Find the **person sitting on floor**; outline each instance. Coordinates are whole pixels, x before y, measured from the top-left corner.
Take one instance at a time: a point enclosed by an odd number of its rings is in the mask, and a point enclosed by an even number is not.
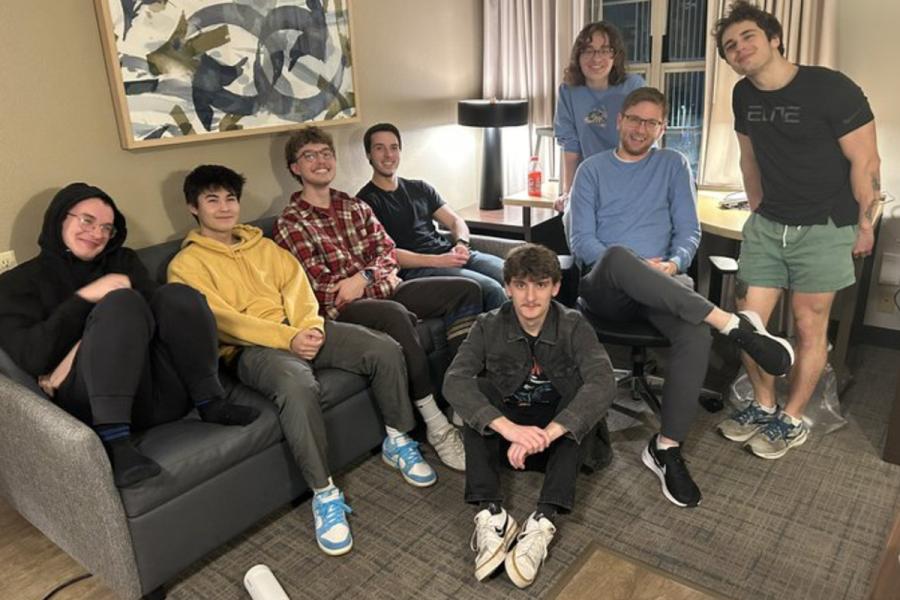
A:
[[[472,279],[481,286],[484,311],[488,311],[498,307],[507,300],[502,285],[503,260],[499,257],[470,249],[468,227],[465,221],[449,207],[433,187],[421,180],[408,180],[397,175],[401,157],[402,143],[399,130],[391,123],[379,123],[369,128],[364,135],[364,145],[367,157],[373,169],[372,180],[357,192],[357,197],[368,204],[396,244],[397,259],[401,268],[399,276],[405,280],[434,276],[457,276]],[[450,242],[435,229],[435,219],[450,231],[455,241]]]
[[[86,183],[71,183],[56,194],[46,211],[39,240],[41,251],[37,257],[0,276],[0,345],[24,371],[37,378],[41,387],[57,405],[96,430],[109,456],[116,486],[129,487],[162,473],[160,465],[141,453],[132,439],[132,432],[179,419],[196,406],[202,420],[225,425],[248,425],[259,415],[255,408],[227,403],[219,380],[215,322],[202,295],[189,287],[177,284],[158,286],[150,277],[134,251],[123,247],[127,235],[126,220],[107,193]]]
[[[586,437],[605,416],[616,392],[610,360],[584,316],[553,301],[560,288],[561,272],[556,254],[545,247],[528,243],[513,250],[506,259],[504,270],[505,289],[512,301],[480,317],[457,354],[445,378],[444,395],[465,422],[466,476],[465,501],[478,506],[471,546],[476,553],[475,577],[482,581],[505,562],[506,573],[518,587],[525,588],[533,582],[556,532],[557,515],[573,509],[576,477],[584,455]],[[499,478],[501,452],[515,470],[543,466],[546,474],[535,511],[527,518],[520,531],[516,521],[503,509]]]
[[[413,486],[426,487],[436,483],[436,473],[421,457],[415,442],[405,434],[416,425],[407,389],[405,364],[399,345],[385,334],[355,324],[324,321],[310,283],[296,259],[253,226],[240,224],[240,199],[246,178],[224,166],[204,165],[192,170],[183,183],[187,205],[200,227],[189,233],[168,269],[169,280],[193,286],[206,296],[218,326],[222,355],[234,367],[241,382],[262,392],[276,404],[285,438],[304,477],[315,492],[312,504],[317,542],[326,555],[340,555],[351,551],[352,541],[344,496],[331,479],[317,370],[336,368],[367,377],[385,423],[384,460],[400,469],[403,478]]]
[[[465,338],[478,314],[482,312],[481,289],[473,280],[459,277],[433,277],[423,280],[402,281],[397,275],[398,267],[394,243],[366,203],[330,187],[337,171],[333,138],[320,127],[306,127],[293,134],[286,143],[285,156],[288,170],[302,184],[302,189],[294,194],[276,222],[274,240],[295,255],[305,269],[320,305],[320,311],[326,319],[362,325],[387,333],[401,345],[407,365],[410,393],[426,425],[428,441],[445,465],[458,471],[465,468],[464,451],[458,430],[449,423],[434,400],[429,364],[415,327],[417,319],[440,318],[444,323],[449,350],[452,355]]]

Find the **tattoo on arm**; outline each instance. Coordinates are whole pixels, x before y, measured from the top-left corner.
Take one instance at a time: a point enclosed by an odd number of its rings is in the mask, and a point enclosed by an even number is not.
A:
[[[880,180],[877,174],[872,176],[872,185],[873,189],[876,193],[876,195],[880,195],[880,191],[881,189],[880,184]]]
[[[867,208],[864,212],[865,217],[870,224],[873,224],[875,215],[876,206],[875,202],[871,202]]]
[[[742,300],[742,301],[746,299],[749,285],[744,281],[736,277],[735,282],[735,292],[737,299]]]

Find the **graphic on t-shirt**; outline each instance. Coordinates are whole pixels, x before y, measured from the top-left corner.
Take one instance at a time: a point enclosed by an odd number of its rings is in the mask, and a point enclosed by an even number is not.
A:
[[[584,121],[588,124],[597,125],[601,127],[605,127],[608,120],[608,112],[605,106],[601,106],[590,111],[585,117]]]
[[[762,105],[749,105],[747,108],[747,114],[746,118],[748,122],[780,122],[788,124],[800,124],[800,119],[801,107],[796,105],[782,106],[776,106],[769,109]]]
[[[520,388],[514,393],[510,399],[516,405],[522,407],[531,406],[537,404],[551,404],[556,396],[554,388],[535,358],[533,358],[533,364],[528,376]]]

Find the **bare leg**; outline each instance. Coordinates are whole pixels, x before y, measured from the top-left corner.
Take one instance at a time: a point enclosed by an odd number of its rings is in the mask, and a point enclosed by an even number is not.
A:
[[[759,314],[763,322],[767,323],[783,291],[779,288],[768,288],[753,286],[749,287],[737,280],[737,301],[739,310],[751,310]],[[774,377],[761,369],[746,353],[742,353],[742,361],[746,369],[754,391],[754,397],[759,404],[766,407],[774,407],[776,403],[774,387]]]
[[[801,418],[813,392],[820,378],[827,360],[827,329],[831,306],[835,297],[835,292],[819,293],[795,293],[792,298],[792,308],[797,336],[797,357],[792,374],[790,390],[785,412],[794,418]]]

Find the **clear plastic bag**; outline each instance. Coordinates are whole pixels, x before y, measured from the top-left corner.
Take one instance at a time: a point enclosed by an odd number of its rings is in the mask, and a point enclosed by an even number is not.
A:
[[[839,400],[837,392],[837,377],[830,364],[826,364],[824,371],[817,385],[807,406],[803,419],[808,427],[818,433],[823,434],[833,432],[848,423],[841,413]],[[742,366],[739,372],[729,389],[729,402],[738,409],[746,407],[753,399],[754,395],[751,383],[745,370]],[[789,381],[786,377],[776,378],[776,402],[783,407],[788,397]]]

